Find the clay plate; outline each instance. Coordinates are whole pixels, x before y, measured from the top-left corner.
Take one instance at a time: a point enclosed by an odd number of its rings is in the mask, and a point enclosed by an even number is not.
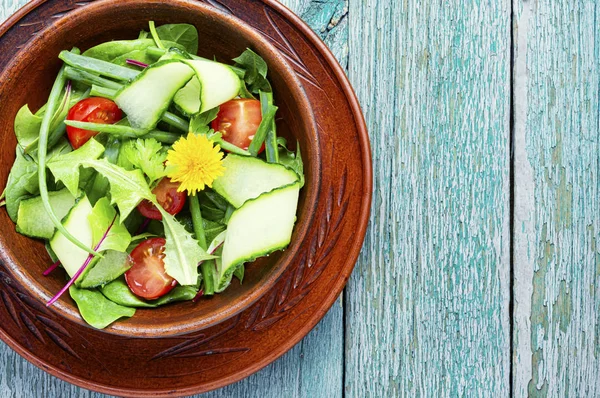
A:
[[[275,256],[246,273],[254,278],[233,288],[231,295],[194,306],[187,304],[169,306],[174,313],[152,324],[150,316],[140,313],[139,319],[125,322],[106,331],[93,330],[81,322],[67,297],[57,308],[47,309],[42,303],[61,281],[29,283],[37,278],[30,277],[48,261],[40,248],[15,234],[4,211],[0,212],[0,329],[0,338],[35,365],[67,381],[88,389],[119,396],[168,396],[200,393],[235,382],[259,370],[286,352],[311,330],[327,311],[341,292],[353,268],[363,242],[369,213],[372,186],[371,163],[368,136],[358,102],[342,70],[326,47],[303,22],[275,1],[221,0],[159,2],[143,1],[145,8],[137,18],[159,22],[193,22],[194,14],[202,13],[203,22],[245,28],[243,22],[253,28],[246,38],[269,62],[278,103],[284,104],[282,132],[299,140],[307,161],[307,183],[300,206],[299,221],[292,246],[283,255]],[[15,142],[11,126],[16,110],[24,101],[38,107],[47,93],[58,64],[32,59],[23,62],[23,51],[33,49],[49,29],[58,29],[69,21],[100,8],[120,8],[125,22],[140,0],[126,2],[110,0],[89,1],[33,0],[0,27],[0,69],[2,73],[0,132],[4,144],[0,150],[0,181],[5,181],[12,161]],[[113,38],[129,38],[143,26],[127,26],[107,32],[108,38],[90,34],[100,22],[91,20],[87,29],[70,31],[68,36],[72,44],[84,45]],[[5,88],[26,66],[33,82],[23,80],[22,94],[14,90],[11,98]],[[245,43],[232,32],[220,31],[221,49]],[[219,57],[225,59],[232,54],[220,49]]]

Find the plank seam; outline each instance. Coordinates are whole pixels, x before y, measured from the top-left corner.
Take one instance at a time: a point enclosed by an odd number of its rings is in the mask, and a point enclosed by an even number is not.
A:
[[[515,12],[514,1],[510,1],[510,68],[509,77],[510,75],[509,89],[510,93],[509,98],[509,139],[510,153],[509,176],[509,252],[510,259],[509,264],[509,346],[510,353],[509,364],[509,392],[510,396],[515,396],[514,383],[513,377],[514,371],[514,344],[515,324],[514,320],[515,312],[514,303],[515,297],[514,286],[515,272],[514,274],[515,264],[514,235],[515,233],[515,103],[514,99],[515,79]]]

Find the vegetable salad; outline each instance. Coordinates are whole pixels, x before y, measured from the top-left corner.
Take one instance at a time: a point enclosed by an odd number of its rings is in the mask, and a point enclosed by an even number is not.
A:
[[[137,39],[105,42],[82,53],[76,48],[59,53],[63,62],[46,104],[34,113],[25,104],[15,117],[16,155],[1,201],[20,234],[44,240],[53,264],[43,273],[46,277],[63,267],[68,281],[47,304],[51,305],[68,291],[85,321],[95,328],[104,328],[120,318],[133,316],[137,308],[153,308],[177,301],[197,300],[226,290],[235,276],[242,283],[246,263],[287,247],[292,236],[300,190],[304,184],[303,165],[299,150],[288,151],[286,140],[277,136],[275,118],[277,110],[267,75],[267,63],[249,48],[229,65],[197,56],[199,39],[194,25],[172,24],[157,27],[151,20],[148,31],[142,31]]]

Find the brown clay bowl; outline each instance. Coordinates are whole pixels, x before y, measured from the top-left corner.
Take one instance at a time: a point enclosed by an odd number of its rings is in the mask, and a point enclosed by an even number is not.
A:
[[[247,48],[251,48],[264,57],[269,66],[269,74],[279,109],[279,131],[293,142],[298,141],[306,161],[306,184],[302,192],[293,242],[285,252],[278,252],[249,266],[243,284],[236,282],[222,294],[192,302],[186,302],[153,309],[138,310],[133,318],[116,322],[104,331],[121,335],[147,337],[161,337],[195,331],[217,324],[245,309],[268,291],[294,256],[305,234],[316,203],[320,175],[316,128],[309,102],[294,72],[280,53],[248,25],[205,6],[186,1],[168,1],[131,0],[126,2],[118,1],[97,2],[58,20],[24,48],[2,74],[1,98],[11,98],[3,103],[3,109],[0,115],[1,134],[5,141],[0,151],[0,181],[6,181],[14,155],[16,141],[12,132],[12,122],[21,105],[28,103],[31,109],[37,109],[46,102],[49,90],[62,63],[57,57],[59,51],[77,46],[82,50],[109,40],[136,38],[140,30],[147,29],[148,20],[155,20],[157,24],[170,23],[191,23],[198,28],[200,40],[200,55],[229,63]],[[16,233],[13,225],[3,210],[0,234],[5,252],[11,259],[7,264],[19,282],[28,287],[31,295],[43,303],[53,296],[65,282],[65,273],[61,271],[50,277],[43,277],[42,272],[51,262],[44,250],[42,242],[34,241]],[[83,323],[73,302],[67,294],[52,308],[64,318]]]
[[[113,395],[153,397],[193,394],[221,387],[248,376],[275,360],[299,341],[317,324],[341,293],[359,255],[368,222],[372,191],[371,159],[368,136],[360,107],[343,71],[331,53],[308,26],[275,0],[34,0],[0,26],[0,168],[0,182],[5,182],[14,158],[15,139],[12,124],[18,108],[27,102],[34,109],[44,103],[60,63],[56,56],[60,50],[77,46],[83,49],[109,39],[134,38],[150,19],[160,23],[187,22],[196,25],[201,37],[201,54],[227,61],[249,46],[266,59],[279,108],[278,132],[298,142],[303,153],[307,183],[302,192],[294,236],[289,249],[249,266],[243,285],[235,284],[220,296],[194,303],[181,303],[154,310],[138,311],[134,318],[119,322],[102,332],[86,326],[67,295],[50,309],[43,304],[64,284],[64,274],[46,278],[40,277],[49,260],[41,243],[18,235],[3,209],[0,214],[0,338],[35,365],[60,378],[83,387]]]

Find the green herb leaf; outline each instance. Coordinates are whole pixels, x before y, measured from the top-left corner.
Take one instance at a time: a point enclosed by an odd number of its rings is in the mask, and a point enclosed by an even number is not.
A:
[[[99,173],[103,175],[110,182],[111,203],[118,206],[122,221],[125,220],[130,213],[143,199],[147,199],[156,202],[155,198],[150,189],[141,171],[136,169],[130,171],[109,162],[106,159],[96,160],[89,160],[83,161],[82,166],[94,168]]]
[[[104,151],[104,147],[93,138],[80,148],[75,151],[60,156],[56,156],[52,159],[48,161],[47,165],[57,181],[61,181],[73,196],[78,196],[79,176],[79,166],[85,161],[92,159],[96,159],[100,157]]]
[[[82,317],[88,324],[98,329],[103,329],[115,321],[123,317],[132,317],[135,313],[135,309],[119,305],[106,298],[103,294],[96,290],[81,289],[71,286],[69,292],[73,300],[76,302]]]
[[[208,134],[211,129],[209,125],[217,116],[219,111],[219,107],[216,107],[201,114],[195,115],[191,118],[189,130],[190,133],[199,134]]]
[[[166,241],[165,248],[165,258],[164,260],[166,273],[175,279],[182,285],[195,285],[198,277],[198,263],[201,261],[214,258],[216,256],[208,255],[199,245],[197,240],[193,239],[192,234],[185,229],[183,225],[177,222],[175,218],[164,210],[161,206],[156,206],[162,215]]]
[[[156,140],[151,138],[149,139],[138,139],[134,141],[130,141],[122,146],[120,159],[123,158],[124,165],[133,166],[140,169],[147,175],[150,180],[150,185],[155,181],[165,176],[166,174],[164,163],[166,159],[167,153],[163,146]]]
[[[107,250],[104,254],[92,268],[80,278],[79,287],[84,288],[93,288],[106,285],[119,277],[127,271],[131,266],[128,260],[129,253],[112,250]]]
[[[258,93],[260,91],[272,91],[271,86],[267,79],[268,68],[266,63],[263,58],[250,49],[246,49],[241,55],[233,59],[236,63],[236,66],[245,69],[244,79],[249,90],[254,93]]]
[[[122,252],[126,251],[131,241],[131,236],[125,226],[121,224],[118,216],[115,210],[105,196],[97,201],[88,218],[92,230],[93,248],[102,240],[100,247],[96,250],[99,252],[106,250],[112,250]]]
[[[173,302],[186,301],[194,299],[197,294],[197,290],[191,286],[180,286],[176,287],[168,293],[158,299],[149,301],[141,299],[132,293],[123,278],[119,278],[101,288],[102,293],[110,300],[118,304],[129,307],[146,308],[153,308]]]

